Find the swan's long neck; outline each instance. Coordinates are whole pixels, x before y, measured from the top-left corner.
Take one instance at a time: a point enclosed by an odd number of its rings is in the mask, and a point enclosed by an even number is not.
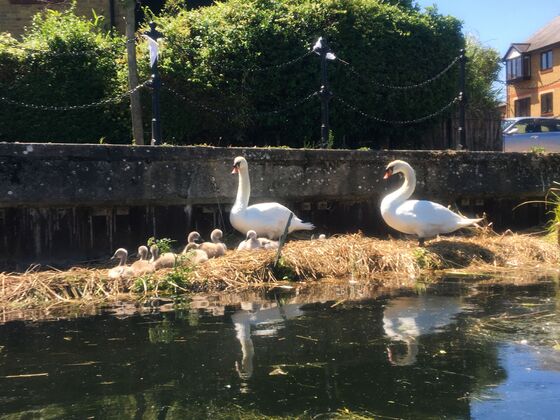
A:
[[[415,189],[416,183],[416,178],[414,170],[411,168],[404,168],[402,172],[404,177],[404,183],[395,191],[385,197],[384,201],[390,202],[393,205],[399,205],[408,199],[413,193]]]
[[[238,210],[241,209],[245,209],[248,205],[250,194],[250,188],[251,190],[249,174],[247,168],[240,168],[238,176],[239,181],[236,199],[233,207]]]

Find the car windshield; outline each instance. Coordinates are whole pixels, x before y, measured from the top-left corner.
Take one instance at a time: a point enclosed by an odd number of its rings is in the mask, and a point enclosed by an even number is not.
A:
[[[501,127],[502,131],[504,131],[513,124],[515,123],[515,120],[507,119],[501,121]]]

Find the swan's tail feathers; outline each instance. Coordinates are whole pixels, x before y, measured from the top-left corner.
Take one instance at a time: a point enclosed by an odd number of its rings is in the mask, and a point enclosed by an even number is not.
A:
[[[314,230],[315,228],[315,227],[312,223],[308,222],[303,222],[302,225],[301,230]]]
[[[299,221],[293,221],[290,227],[290,231],[301,230],[311,230],[315,229],[315,227],[312,223]]]
[[[481,218],[473,219],[466,218],[459,222],[462,226],[466,227],[467,226],[474,225],[478,227],[481,227],[477,224],[483,220],[485,219],[483,218]]]

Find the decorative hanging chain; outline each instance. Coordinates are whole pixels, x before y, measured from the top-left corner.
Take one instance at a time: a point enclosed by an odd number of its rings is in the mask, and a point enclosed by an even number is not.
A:
[[[319,92],[315,91],[295,102],[289,104],[283,108],[278,109],[269,111],[256,112],[248,115],[255,117],[261,117],[273,115],[278,115],[282,114],[287,113],[297,108],[310,100],[314,97],[318,95]]]
[[[402,90],[406,90],[418,88],[422,87],[437,80],[449,71],[464,55],[459,55],[453,59],[451,63],[436,75],[428,79],[418,83],[406,85],[396,85],[388,84],[376,81],[365,76],[360,73],[353,67],[347,62],[337,57],[336,60],[347,66],[350,71],[354,74],[366,81],[375,86],[381,87],[389,89]]]
[[[197,103],[174,89],[162,83],[162,88],[172,93],[179,98],[192,105],[193,106],[215,114],[230,116],[238,113],[238,108],[231,108],[227,110],[221,110],[209,107],[203,104]],[[277,115],[289,112],[313,98],[318,92],[314,91],[305,97],[282,108],[268,111],[257,112],[248,114],[250,116],[255,117],[259,117],[271,115]]]
[[[300,56],[285,62],[278,64],[269,66],[249,68],[245,69],[241,69],[238,71],[258,72],[262,72],[281,69],[289,66],[301,61],[313,53],[312,49],[306,53]]]
[[[20,101],[13,100],[5,97],[0,97],[0,101],[9,104],[32,109],[48,111],[61,111],[80,110],[92,108],[105,105],[111,103],[115,103],[119,102],[124,98],[144,87],[149,85],[152,79],[150,79],[129,90],[114,97],[103,99],[99,101],[80,105],[56,106],[51,106],[36,104],[32,104]]]
[[[94,51],[90,50],[78,51],[56,51],[37,49],[25,47],[21,49],[27,52],[31,55],[36,54],[42,54],[53,57],[63,56],[65,57],[69,56],[73,57],[82,56],[92,56],[99,55],[103,52],[108,52],[114,54],[124,53],[126,51],[115,48],[116,49],[108,49],[104,51]]]
[[[343,99],[337,96],[334,96],[333,99],[338,101],[346,107],[363,116],[378,122],[395,125],[407,125],[419,123],[435,117],[443,113],[453,105],[461,100],[462,96],[460,95],[453,99],[448,103],[438,110],[434,112],[424,116],[415,119],[407,120],[389,120],[368,114],[362,111],[355,106],[349,103]]]
[[[260,67],[228,67],[224,69],[220,69],[220,71],[230,71],[242,73],[244,72],[251,73],[256,73],[270,71],[278,70],[292,65],[297,63],[303,60],[307,57],[314,53],[310,50],[304,54],[289,60],[281,63],[268,66]],[[180,45],[179,48],[184,49]]]
[[[22,46],[11,46],[12,49],[25,51],[31,54],[44,54],[50,56],[77,56],[98,55],[104,51],[102,51],[94,51],[90,50],[80,51],[53,51],[46,49],[35,48]],[[118,46],[113,46],[115,47],[110,48],[105,51],[115,54],[120,53],[125,53],[125,50],[121,50]],[[130,43],[136,43],[139,39],[138,37],[134,37],[128,39],[123,42],[124,47],[125,46]]]

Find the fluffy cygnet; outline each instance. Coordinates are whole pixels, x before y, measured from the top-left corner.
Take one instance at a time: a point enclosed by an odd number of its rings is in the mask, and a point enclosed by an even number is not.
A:
[[[253,230],[249,230],[246,235],[247,239],[239,243],[237,250],[249,250],[258,249],[262,248],[261,243],[258,239],[257,237],[257,233]]]
[[[130,267],[126,265],[128,254],[127,250],[123,248],[118,248],[115,252],[111,259],[111,260],[115,259],[119,259],[119,264],[115,267],[108,270],[108,277],[111,279],[129,278],[134,276],[134,272]]]
[[[203,251],[208,255],[208,258],[215,258],[224,255],[226,250],[225,244],[221,243],[221,239],[223,235],[222,231],[219,229],[214,229],[211,234],[211,242],[204,242],[197,248]]]
[[[178,261],[178,255],[174,253],[170,252],[162,253],[164,254],[159,255],[159,250],[156,245],[152,245],[150,248],[152,255],[152,259],[150,260],[154,265],[156,271],[163,268],[173,268]]]
[[[140,257],[140,259],[134,262],[130,267],[133,271],[136,276],[139,276],[143,274],[155,272],[155,268],[154,264],[148,261],[148,254],[149,252],[147,246],[140,246],[138,249],[138,254]]]

